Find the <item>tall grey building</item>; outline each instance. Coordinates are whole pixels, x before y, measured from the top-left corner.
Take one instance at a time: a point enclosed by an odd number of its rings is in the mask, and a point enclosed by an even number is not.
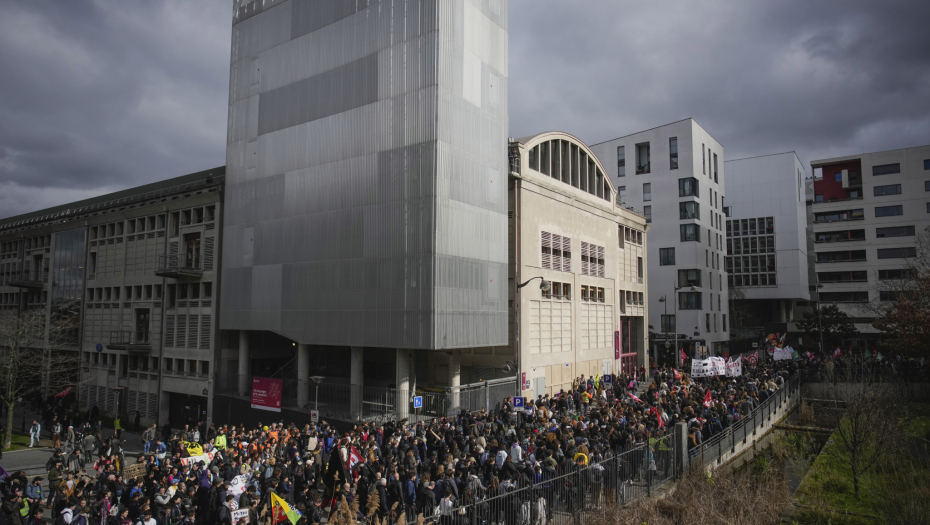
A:
[[[481,347],[507,344],[507,0],[236,0],[233,16],[227,155],[227,241],[221,261],[227,279],[221,292],[221,328],[239,331],[238,360],[230,347],[225,370],[237,369],[242,394],[253,358],[266,356],[249,354],[249,338],[269,333],[296,343],[297,379],[305,393],[312,353],[329,344],[327,353],[346,354],[352,347],[351,384],[362,384],[364,347],[398,349],[396,387],[406,389],[417,350]]]

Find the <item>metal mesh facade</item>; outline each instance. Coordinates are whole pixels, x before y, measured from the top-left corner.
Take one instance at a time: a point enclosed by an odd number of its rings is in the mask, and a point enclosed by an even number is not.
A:
[[[507,0],[278,0],[262,2],[238,0],[233,18],[227,160],[227,179],[221,328],[273,331],[302,343],[438,349],[507,344],[507,255],[506,147],[507,143]]]

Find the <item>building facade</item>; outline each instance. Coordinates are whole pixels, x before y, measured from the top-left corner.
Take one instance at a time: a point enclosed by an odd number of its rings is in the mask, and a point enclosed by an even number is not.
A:
[[[142,422],[181,424],[206,420],[211,414],[212,378],[218,327],[215,311],[220,282],[218,253],[221,248],[222,187],[225,169],[221,167],[0,221],[0,306],[9,315],[31,310],[45,313],[48,326],[56,325],[56,317],[64,313],[77,317],[76,329],[45,351],[74,353],[75,362],[80,362],[77,379],[80,405],[85,411],[96,405],[104,413],[121,413],[134,417],[137,411]]]
[[[818,297],[820,304],[835,304],[855,319],[860,336],[848,343],[855,346],[870,347],[881,336],[871,323],[882,304],[895,300],[895,283],[907,279],[907,259],[916,255],[916,237],[930,225],[930,145],[911,148],[869,153],[811,161],[814,171],[814,192],[812,205]]]
[[[649,243],[649,330],[654,333],[652,355],[660,363],[675,364],[677,357],[674,341],[691,357],[705,348],[708,354],[721,355],[729,339],[727,278],[723,267],[725,256],[724,206],[725,182],[723,147],[691,118],[591,146],[592,151],[601,159],[616,159],[607,170],[622,202],[641,210],[650,224]]]
[[[726,268],[731,311],[729,327],[731,352],[751,351],[751,344],[769,333],[788,333],[792,335],[791,344],[798,345],[795,321],[800,318],[800,309],[805,308],[810,299],[807,243],[811,230],[807,217],[805,183],[807,170],[794,152],[725,161],[727,205],[723,209],[726,216]]]

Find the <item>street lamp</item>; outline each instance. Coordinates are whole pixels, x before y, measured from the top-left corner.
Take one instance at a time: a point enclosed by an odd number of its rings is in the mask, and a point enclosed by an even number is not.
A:
[[[315,384],[315,410],[319,415],[318,408],[318,392],[319,384],[324,380],[324,376],[310,376],[310,380]]]
[[[677,283],[673,283],[673,286],[675,294],[674,302],[675,302],[675,349],[678,350],[678,335],[677,326],[678,322],[677,315],[678,311],[677,302],[677,292],[681,290],[686,289],[690,292],[694,292],[698,291],[697,287],[692,285],[678,286]],[[676,363],[678,363],[679,369],[683,364],[681,360],[681,352],[677,350],[676,355]]]
[[[520,341],[520,305],[519,290],[535,279],[540,279],[540,290],[547,293],[551,288],[551,283],[540,276],[536,276],[529,279],[521,284],[516,285],[515,310],[516,321],[515,336],[515,358],[516,362],[512,364],[515,370],[517,386],[517,396],[522,395],[523,386],[520,369],[521,350]],[[509,371],[507,367],[511,364],[508,360],[508,365],[505,365],[504,370],[505,372]]]

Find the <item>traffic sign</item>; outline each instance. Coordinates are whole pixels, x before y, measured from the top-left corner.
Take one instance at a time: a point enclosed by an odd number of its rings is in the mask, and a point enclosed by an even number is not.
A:
[[[96,351],[100,352],[103,350],[103,346],[101,343],[97,343],[96,346]]]
[[[413,399],[413,408],[417,409],[422,408],[422,403],[423,401],[422,396],[415,396]]]
[[[311,422],[316,423],[319,421],[319,414],[318,410],[312,410],[310,411],[311,417]]]
[[[612,375],[610,374],[604,374],[602,377],[602,381],[606,384],[611,384],[612,382]]]
[[[515,411],[519,412],[523,412],[525,409],[525,397],[513,397],[513,404]]]

